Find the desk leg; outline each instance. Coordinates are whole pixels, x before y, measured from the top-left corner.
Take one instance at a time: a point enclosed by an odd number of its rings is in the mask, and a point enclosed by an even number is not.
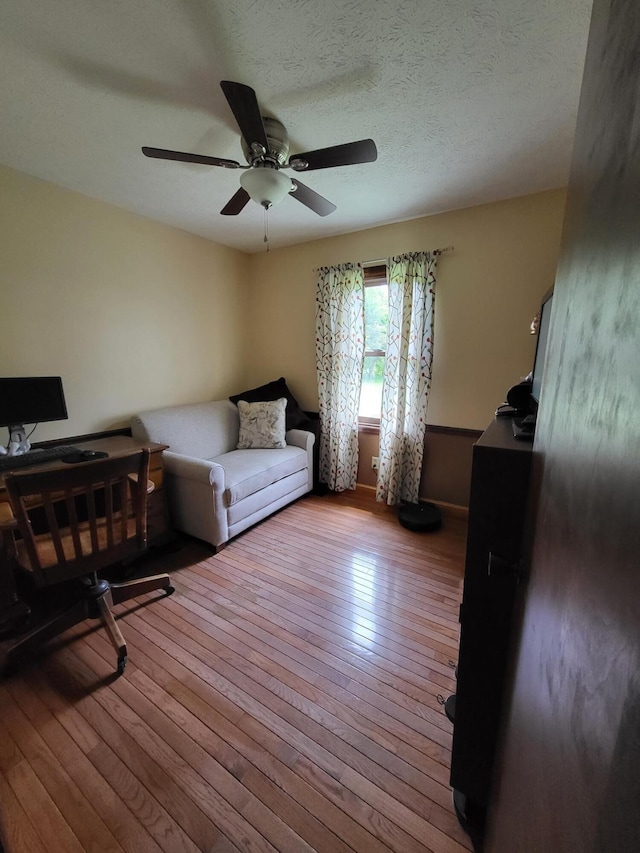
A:
[[[7,550],[0,534],[0,636],[19,628],[26,620],[31,612],[27,604],[20,600],[16,591],[12,564]]]

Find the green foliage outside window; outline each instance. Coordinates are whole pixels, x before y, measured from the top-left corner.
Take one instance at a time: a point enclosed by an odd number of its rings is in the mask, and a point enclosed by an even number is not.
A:
[[[388,317],[388,289],[386,285],[378,285],[365,288],[365,352],[382,352],[381,356],[365,355],[363,374],[363,382],[382,382],[384,367],[384,353],[386,345],[386,341]]]
[[[384,369],[386,341],[388,318],[388,285],[374,285],[365,288],[365,353],[373,353],[364,357],[363,376],[360,407],[360,415],[368,417],[380,417],[383,374]]]

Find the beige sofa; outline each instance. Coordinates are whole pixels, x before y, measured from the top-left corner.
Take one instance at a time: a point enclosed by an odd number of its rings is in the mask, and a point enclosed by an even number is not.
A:
[[[159,409],[138,414],[131,419],[131,431],[135,438],[166,444],[171,448],[164,453],[166,488],[171,518],[175,528],[205,541],[217,548],[239,533],[313,489],[313,469],[312,454],[314,434],[295,428],[286,432],[286,448],[236,450],[239,432],[239,413],[236,405],[227,399]]]

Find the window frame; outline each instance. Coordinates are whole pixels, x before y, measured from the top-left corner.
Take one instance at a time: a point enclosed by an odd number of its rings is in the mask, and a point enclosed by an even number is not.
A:
[[[365,289],[371,287],[388,286],[387,271],[386,263],[374,264],[363,268],[364,274],[364,285]],[[380,423],[380,417],[362,416],[358,415],[358,428],[360,432],[373,433],[379,433]],[[365,350],[364,357],[386,357],[386,350]],[[365,329],[365,342],[366,340],[366,327]]]

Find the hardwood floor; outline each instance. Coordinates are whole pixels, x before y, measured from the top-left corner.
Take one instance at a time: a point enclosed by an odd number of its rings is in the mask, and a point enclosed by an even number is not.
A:
[[[305,498],[237,538],[215,556],[201,543],[186,539],[178,553],[150,556],[148,569],[170,571],[177,591],[169,598],[148,595],[115,609],[130,652],[124,677],[114,679],[115,653],[97,623],[84,623],[50,644],[50,648],[0,684],[0,817],[6,853],[93,851],[209,851],[311,851],[380,853],[384,851],[450,853],[472,849],[454,815],[448,782],[452,728],[439,702],[454,691],[466,520],[447,514],[442,531],[429,534],[410,533],[399,525],[392,510],[376,504],[372,492]]]

